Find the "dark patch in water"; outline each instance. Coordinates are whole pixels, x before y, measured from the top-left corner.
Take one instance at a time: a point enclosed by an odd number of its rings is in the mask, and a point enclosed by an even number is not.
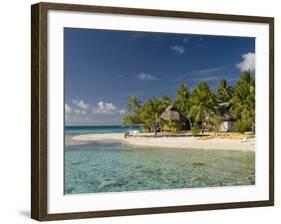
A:
[[[143,165],[138,165],[134,168],[138,169],[143,168]]]
[[[74,165],[76,165],[87,162],[89,161],[74,161],[76,162],[72,162],[69,164]]]
[[[192,165],[195,166],[204,166],[205,164],[206,163],[198,162],[193,162]]]

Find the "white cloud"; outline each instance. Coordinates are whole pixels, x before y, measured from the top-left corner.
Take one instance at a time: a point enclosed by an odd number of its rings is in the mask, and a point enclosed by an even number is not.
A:
[[[85,103],[84,100],[78,100],[80,101],[74,100],[72,100],[75,105],[79,108],[84,110],[88,110],[90,107],[90,105]]]
[[[69,114],[70,113],[72,112],[72,108],[67,104],[65,104],[65,113]]]
[[[146,73],[141,72],[137,74],[136,77],[137,79],[142,80],[157,80],[157,77],[150,74],[146,74]]]
[[[185,49],[184,46],[178,45],[172,45],[174,46],[170,46],[170,49],[180,54],[181,54],[185,53]]]
[[[100,101],[100,103],[99,101],[95,107],[93,107],[93,113],[98,114],[113,114],[117,112],[117,107],[112,103]]]
[[[119,112],[120,115],[124,115],[126,112],[126,110],[122,109],[120,109]]]
[[[105,102],[105,103],[102,101],[101,101],[97,104],[99,108],[103,110],[103,109],[108,110],[116,110],[116,106],[111,103],[109,103]]]
[[[87,113],[87,111],[85,110],[76,109],[74,110],[75,114],[80,115],[86,115]]]
[[[225,69],[225,66],[221,66],[219,67],[215,67],[207,68],[199,70],[193,71],[190,73],[195,74],[206,74],[217,72]]]
[[[189,79],[198,80],[200,81],[200,79],[205,81],[209,81],[205,79],[210,79],[211,76],[213,80],[218,77],[218,73],[223,73],[220,71],[222,71],[227,67],[225,66],[221,66],[219,67],[213,67],[205,68],[197,70],[194,70],[182,75],[178,76],[175,80],[176,81],[191,80]]]
[[[240,69],[241,72],[251,70],[249,71],[254,71],[255,69],[255,53],[249,52],[247,53],[242,55],[243,61],[237,64],[236,63],[236,67]]]
[[[100,101],[94,105],[87,104],[85,101],[81,100],[72,100],[71,105],[71,107],[69,104],[65,104],[65,119],[66,125],[73,125],[106,124],[119,124],[121,121],[121,117],[127,112],[123,109],[119,108],[111,102]],[[108,116],[103,116],[105,115],[110,115]]]
[[[122,109],[118,109],[114,104],[110,102],[105,102],[101,101],[97,103],[95,107],[93,107],[93,113],[96,114],[117,114],[122,115],[126,113],[126,110]]]

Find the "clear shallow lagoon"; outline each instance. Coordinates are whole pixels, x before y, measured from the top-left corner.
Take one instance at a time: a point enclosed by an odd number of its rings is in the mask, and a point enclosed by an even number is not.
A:
[[[68,126],[66,127],[65,128],[65,134],[68,135],[88,134],[99,133],[124,133],[128,131],[129,129],[128,127],[116,126]],[[133,127],[134,129],[138,130],[141,128],[137,127]]]
[[[149,190],[172,189],[198,187],[230,186],[243,185],[251,185],[255,184],[255,152],[250,151],[208,150],[189,149],[149,148],[134,147],[117,142],[100,142],[80,145],[69,145],[65,147],[65,194],[130,191]],[[65,130],[67,135],[81,134],[80,130],[72,131]],[[95,133],[100,133],[97,129]],[[86,133],[92,133],[94,132],[83,132]]]

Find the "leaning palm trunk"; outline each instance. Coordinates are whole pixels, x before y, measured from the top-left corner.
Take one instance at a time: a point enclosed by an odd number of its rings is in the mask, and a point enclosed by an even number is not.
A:
[[[158,118],[157,114],[155,114],[154,128],[154,136],[156,136],[156,130]]]
[[[201,132],[203,135],[205,130],[204,119],[201,120],[202,124],[202,128]]]
[[[156,123],[154,123],[154,136],[156,136]]]
[[[189,117],[188,115],[187,118],[187,119],[189,123],[190,129],[194,126],[193,125],[190,118]]]

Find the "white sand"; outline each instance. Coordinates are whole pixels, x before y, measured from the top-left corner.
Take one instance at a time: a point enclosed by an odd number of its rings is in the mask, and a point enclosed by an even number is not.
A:
[[[120,141],[124,140],[124,133],[108,133],[106,134],[87,134],[77,135],[72,137],[72,140],[81,141],[88,141],[86,142],[93,141],[98,141],[111,140],[115,140]]]
[[[255,150],[255,139],[250,139],[245,142],[241,142],[240,140],[226,139],[217,139],[201,140],[197,139],[194,137],[173,137],[151,138],[142,138],[137,137],[133,138],[130,138],[126,139],[126,142],[133,145],[144,146],[162,147],[173,148],[181,148],[204,149],[210,149],[233,150]]]
[[[218,139],[200,140],[195,137],[136,137],[132,137],[124,138],[124,133],[112,133],[108,134],[86,134],[74,136],[71,140],[81,141],[85,141],[89,142],[94,141],[103,141],[107,140],[114,141],[121,141],[121,142],[137,146],[143,146],[158,147],[171,148],[204,149],[210,149],[233,150],[250,150],[255,151],[255,138],[249,139],[248,138],[245,142],[241,142],[241,140],[227,139]]]

